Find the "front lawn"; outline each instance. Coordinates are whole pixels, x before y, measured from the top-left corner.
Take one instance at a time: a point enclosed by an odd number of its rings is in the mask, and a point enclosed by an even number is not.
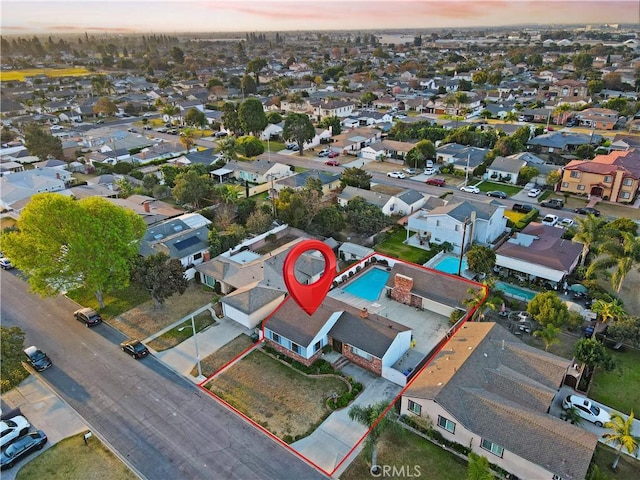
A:
[[[147,301],[150,301],[150,297],[147,291],[133,283],[124,289],[108,293],[103,293],[103,298],[105,305],[104,309],[100,309],[95,293],[83,287],[68,292],[66,296],[85,307],[89,307],[99,311],[105,320],[111,319]]]
[[[93,436],[88,439],[88,446],[84,442],[82,433],[63,440],[51,447],[22,467],[17,473],[16,480],[44,479],[51,480],[85,479],[98,480],[129,480],[137,476],[107,448],[102,443],[97,437]]]
[[[202,359],[201,366],[202,374],[207,378],[251,346],[253,342],[249,336],[244,334],[241,334],[230,342],[225,345],[212,354]],[[198,376],[197,364],[190,373],[194,377]]]
[[[406,240],[407,236],[406,230],[400,229],[391,235],[381,243],[375,246],[374,249],[379,252],[387,255],[391,257],[397,258],[420,265],[425,263],[434,256],[438,252],[426,250],[405,244],[404,241]]]
[[[601,473],[605,475],[607,479],[624,480],[638,480],[640,472],[640,461],[632,459],[627,455],[623,453],[620,458],[616,471],[611,468],[617,452],[611,447],[598,443],[592,461],[598,466]]]
[[[179,325],[166,332],[148,343],[149,347],[157,351],[163,351],[179,344],[193,336],[193,326],[190,318]],[[216,323],[210,310],[205,310],[194,317],[196,332],[199,332]]]
[[[327,399],[335,392],[339,395],[348,390],[347,383],[336,376],[316,377],[309,377],[273,358],[260,350],[255,350],[205,385],[209,390],[278,437],[289,443],[304,437],[311,433],[329,414],[325,404]]]
[[[485,181],[481,183],[475,185],[479,188],[481,192],[485,193],[489,191],[493,191],[495,190],[504,192],[509,196],[515,195],[522,190],[522,187],[509,184],[499,183],[489,181]]]
[[[640,351],[628,349],[623,352],[617,352],[609,350],[618,362],[618,368],[611,372],[607,372],[601,369],[597,370],[592,381],[589,396],[595,400],[622,412],[628,414],[633,410],[636,416],[640,416]]]
[[[394,467],[396,474],[393,478],[418,478],[444,480],[457,480],[467,478],[466,471],[467,467],[465,461],[425,439],[408,431],[399,435],[386,431],[379,441],[378,465]],[[358,456],[341,476],[342,480],[357,480],[371,478],[370,469],[371,458],[365,458],[361,452]],[[404,475],[401,473],[404,467]],[[386,478],[392,478],[385,475]]]

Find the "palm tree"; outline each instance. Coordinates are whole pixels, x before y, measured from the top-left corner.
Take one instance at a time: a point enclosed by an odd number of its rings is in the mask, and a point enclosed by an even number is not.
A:
[[[563,103],[555,108],[553,111],[553,115],[556,120],[556,124],[559,125],[563,125],[565,120],[565,113],[572,110],[572,106],[566,103]]]
[[[565,421],[569,421],[570,423],[574,425],[578,425],[582,423],[582,418],[580,415],[579,411],[576,407],[572,405],[572,406],[564,411],[564,415],[563,418]]]
[[[601,436],[607,441],[604,443],[612,443],[617,446],[617,455],[611,467],[616,470],[623,447],[629,454],[634,454],[638,449],[640,441],[640,437],[632,434],[634,415],[632,410],[626,421],[620,414],[616,413],[611,415],[611,420],[604,426],[612,431]]]
[[[562,329],[551,324],[547,324],[543,329],[537,330],[533,333],[533,335],[540,338],[545,344],[545,351],[547,351],[550,346],[559,342],[558,335]]]
[[[195,131],[190,128],[186,128],[181,132],[180,141],[187,151],[187,153],[189,152],[195,143]]]
[[[237,151],[236,139],[232,137],[228,137],[218,142],[218,150],[222,155],[226,161],[235,160]]]
[[[581,266],[584,266],[588,254],[591,247],[596,245],[601,240],[606,220],[602,218],[596,217],[589,213],[585,218],[577,218],[578,227],[579,229],[573,238],[577,241],[583,244],[582,256],[581,261]]]
[[[504,120],[509,123],[510,123],[514,122],[518,120],[518,116],[516,112],[510,111],[505,115]]]
[[[488,459],[473,452],[470,452],[468,456],[468,463],[466,480],[493,480],[494,478],[491,472],[489,464]]]
[[[604,256],[593,263],[587,271],[587,276],[591,276],[599,272],[606,272],[609,268],[616,267],[611,276],[611,283],[616,292],[619,293],[624,280],[627,275],[640,260],[640,237],[635,237],[631,232],[616,232],[617,234],[602,244],[599,250]]]
[[[377,443],[384,431],[388,429],[393,432],[400,433],[405,431],[394,418],[394,414],[389,407],[389,403],[381,401],[364,407],[357,405],[353,405],[348,412],[348,417],[370,429],[363,445],[363,450],[367,456],[371,453],[372,459],[372,472],[378,470],[377,459]]]
[[[599,315],[602,323],[606,323],[609,320],[617,319],[626,315],[626,313],[622,305],[618,299],[614,299],[608,302],[599,298],[592,304],[591,310]],[[597,330],[597,324],[594,329],[593,336],[594,338]]]

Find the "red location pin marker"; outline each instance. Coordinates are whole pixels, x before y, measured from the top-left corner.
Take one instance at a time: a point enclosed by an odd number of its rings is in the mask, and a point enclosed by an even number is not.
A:
[[[285,285],[290,294],[296,302],[308,315],[312,315],[317,309],[326,296],[331,286],[336,274],[336,259],[334,254],[330,247],[321,241],[315,240],[304,240],[293,247],[285,259],[283,269]],[[295,266],[296,262],[302,253],[314,250],[320,251],[325,261],[325,267],[321,277],[315,282],[308,285],[304,285],[298,282],[295,275]]]

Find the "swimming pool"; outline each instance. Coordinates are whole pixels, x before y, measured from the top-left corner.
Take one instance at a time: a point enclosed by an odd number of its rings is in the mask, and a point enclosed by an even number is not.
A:
[[[432,267],[434,269],[445,273],[454,274],[458,275],[458,271],[460,264],[460,259],[456,257],[450,256],[446,256],[440,260],[437,264]],[[468,266],[466,258],[462,258],[462,264],[461,273],[468,269]]]
[[[502,291],[508,296],[521,300],[530,301],[535,297],[537,293],[533,291],[526,289],[521,288],[517,286],[499,281],[495,283],[496,288]]]
[[[374,301],[378,299],[382,290],[388,279],[390,272],[377,268],[373,268],[362,275],[362,276],[346,286],[344,290],[351,294],[370,301]]]

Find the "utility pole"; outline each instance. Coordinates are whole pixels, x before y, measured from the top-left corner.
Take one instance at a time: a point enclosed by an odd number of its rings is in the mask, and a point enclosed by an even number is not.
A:
[[[200,357],[197,340],[197,336],[196,332],[194,316],[192,314],[191,319],[192,326],[195,349],[195,351],[197,360],[198,376],[202,378],[202,373],[201,366]]]
[[[468,218],[466,217],[465,216],[463,227],[463,231],[462,242],[460,252],[459,261],[458,272],[458,276],[461,276],[462,263],[463,259],[465,243]]]
[[[467,159],[466,167],[465,172],[465,186],[469,185],[468,184],[469,166],[470,158],[470,154],[468,154]]]

